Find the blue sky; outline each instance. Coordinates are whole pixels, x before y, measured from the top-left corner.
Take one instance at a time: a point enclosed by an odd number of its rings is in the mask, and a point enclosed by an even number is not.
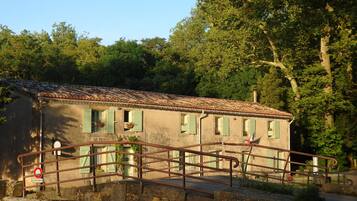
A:
[[[195,6],[196,0],[55,0],[2,0],[0,3],[1,7],[0,18],[0,24],[6,25],[12,30],[17,33],[25,29],[32,31],[39,31],[43,30],[50,32],[54,23],[64,21],[74,26],[79,33],[88,32],[90,37],[96,36],[102,38],[102,43],[106,45],[111,44],[122,37],[131,40],[138,40],[157,36],[168,38],[171,29],[182,19],[189,16],[192,8]]]

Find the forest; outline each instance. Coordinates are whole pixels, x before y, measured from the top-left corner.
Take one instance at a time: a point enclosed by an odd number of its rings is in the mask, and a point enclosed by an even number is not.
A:
[[[237,0],[198,0],[190,16],[177,23],[168,39],[160,38],[151,38],[135,41],[120,38],[112,45],[102,45],[100,38],[90,37],[85,33],[78,33],[70,22],[59,22],[54,24],[50,33],[44,31],[34,32],[24,30],[17,34],[5,25],[0,25],[0,79],[24,79],[62,83],[117,87],[178,94],[252,101],[252,91],[257,90],[260,103],[281,110],[288,111],[294,115],[291,138],[292,149],[322,154],[337,157],[341,166],[348,167],[353,157],[357,158],[357,94],[356,43],[356,1],[351,0],[321,1],[299,0],[259,0],[255,1]],[[0,108],[11,101],[8,86],[0,86]],[[0,122],[7,121],[2,117]]]

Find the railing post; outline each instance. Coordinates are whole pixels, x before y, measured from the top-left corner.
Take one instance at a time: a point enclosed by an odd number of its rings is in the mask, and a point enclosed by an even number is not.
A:
[[[59,151],[55,150],[56,166],[56,183],[57,181],[56,186],[57,195],[59,196],[61,195],[60,186],[59,170],[58,154],[58,152]]]
[[[230,170],[230,187],[234,186],[233,185],[233,180],[232,167],[232,159],[230,159],[230,164],[229,162]]]
[[[204,171],[203,166],[203,161],[202,148],[202,144],[200,144],[200,152],[201,150],[200,157],[200,176],[204,176],[204,172],[202,171]]]
[[[329,172],[328,167],[328,161],[329,160],[325,159],[325,183],[328,183],[328,170]]]
[[[287,158],[285,162],[283,173],[282,180],[282,184],[284,184],[285,180],[286,171],[287,165],[289,161],[290,157],[290,152],[288,152],[288,154]]]
[[[171,161],[168,161],[168,176],[171,177]],[[168,160],[172,160],[170,158],[170,150],[168,150],[167,155]]]
[[[93,181],[92,179],[93,183],[93,190],[95,193],[97,189],[96,186],[96,170],[95,157],[94,152],[95,154],[94,148],[94,144],[91,144],[91,151],[90,149],[91,157],[90,155],[91,160],[89,161],[91,161],[90,165],[91,164],[92,171]]]
[[[186,188],[186,177],[185,173],[186,175],[185,166],[185,151],[180,151],[180,156],[181,160],[179,161],[181,161],[182,173],[182,186],[185,191]]]
[[[139,170],[138,168],[138,174],[140,185],[140,194],[144,193],[143,192],[143,188],[142,173],[142,153],[143,155],[142,150],[142,144],[140,144],[139,147],[139,157],[138,164],[139,162],[138,166]]]
[[[22,189],[23,193],[23,197],[27,196],[26,195],[26,183],[25,179],[26,181],[25,175],[25,171],[23,165],[24,167],[23,159],[21,156],[21,167],[22,171],[23,183],[23,191]]]

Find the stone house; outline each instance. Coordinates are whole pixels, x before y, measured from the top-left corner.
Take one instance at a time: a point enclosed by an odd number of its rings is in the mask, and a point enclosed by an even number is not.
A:
[[[20,80],[1,80],[10,86],[15,101],[7,106],[5,114],[8,120],[5,124],[0,125],[0,177],[16,179],[20,177],[19,166],[15,157],[20,153],[52,148],[55,141],[59,141],[62,146],[93,141],[118,140],[123,137],[135,136],[140,140],[145,142],[179,147],[194,144],[213,142],[230,142],[243,143],[247,138],[258,139],[260,144],[286,149],[290,149],[290,133],[289,122],[292,118],[292,114],[264,106],[259,103],[222,99],[194,97],[143,91],[103,87],[60,84]],[[81,150],[62,154],[80,154],[88,152],[88,147],[81,147]],[[114,160],[112,155],[102,158],[97,158],[98,161],[107,161]],[[114,166],[107,166],[102,170],[108,172],[116,171]],[[108,145],[108,147],[97,147],[99,151],[116,149]],[[82,168],[79,173],[84,174],[89,173],[89,168]],[[80,166],[90,162],[81,160]],[[127,169],[127,174],[132,174],[133,169]],[[192,158],[193,163],[198,159]],[[178,153],[172,153],[174,157]],[[39,157],[37,161],[43,161]],[[68,166],[74,165],[69,162]]]

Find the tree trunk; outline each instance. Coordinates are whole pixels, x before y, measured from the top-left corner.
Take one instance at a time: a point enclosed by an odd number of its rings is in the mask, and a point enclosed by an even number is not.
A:
[[[321,38],[320,43],[320,47],[321,65],[324,69],[326,73],[326,77],[328,81],[326,85],[325,86],[324,91],[327,95],[331,97],[333,92],[332,86],[333,80],[331,66],[329,51],[330,27],[326,26],[324,30],[324,34]],[[334,126],[334,115],[332,111],[327,111],[325,114],[325,126],[326,128],[330,128]]]

